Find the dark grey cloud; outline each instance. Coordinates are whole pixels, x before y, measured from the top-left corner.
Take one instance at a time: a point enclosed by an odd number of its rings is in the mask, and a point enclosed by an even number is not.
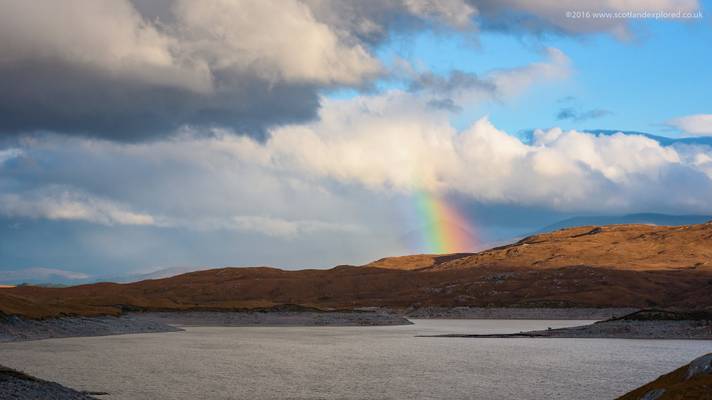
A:
[[[431,107],[452,112],[458,112],[462,110],[462,107],[455,99],[465,92],[476,92],[493,96],[497,93],[497,85],[490,80],[481,79],[477,74],[455,70],[446,75],[437,75],[431,72],[427,72],[419,74],[410,80],[409,90],[413,92],[426,92],[433,97],[427,104]]]
[[[338,87],[366,88],[385,73],[371,50],[396,34],[429,29],[452,29],[474,34],[478,29],[573,34],[596,32],[619,33],[627,27],[625,21],[572,21],[564,17],[564,6],[546,1],[435,0],[297,1],[238,1],[211,4],[184,0],[118,0],[106,3],[82,0],[43,3],[9,0],[0,4],[0,129],[0,136],[8,137],[40,130],[132,142],[166,137],[182,126],[220,127],[262,138],[270,127],[313,119],[319,108],[319,92]],[[412,84],[413,88],[444,92],[470,86],[488,86],[475,76],[456,71],[445,77],[423,74]],[[438,95],[433,106],[458,107],[452,96]],[[593,0],[588,6],[616,10],[621,7]],[[695,8],[698,4],[693,0],[686,0],[682,8]],[[649,3],[667,9],[669,1]],[[58,14],[63,18],[46,18]]]
[[[95,136],[118,141],[135,141],[159,138],[170,134],[183,125],[207,127],[228,126],[236,131],[264,138],[266,128],[273,125],[308,120],[315,116],[319,105],[317,85],[271,83],[242,74],[221,77],[223,87],[218,87],[214,94],[206,95],[178,87],[148,84],[127,78],[115,78],[104,72],[89,68],[83,68],[65,63],[48,61],[44,63],[0,64],[0,134],[8,135],[39,131],[47,131],[88,136]]]
[[[227,127],[236,132],[263,138],[267,129],[277,125],[306,121],[315,117],[319,107],[319,92],[341,86],[365,88],[384,73],[370,49],[387,39],[393,31],[417,30],[438,25],[463,29],[470,27],[472,7],[461,1],[447,2],[414,1],[330,2],[317,0],[264,2],[241,1],[211,4],[180,0],[119,0],[109,3],[75,0],[59,3],[32,4],[18,0],[11,0],[0,5],[0,129],[0,137],[43,131],[131,142],[160,138],[174,133],[179,127]],[[62,14],[64,18],[46,19],[46,15]]]
[[[465,90],[474,89],[492,92],[496,92],[496,86],[493,82],[485,80],[479,78],[477,74],[458,70],[454,70],[445,75],[438,75],[431,72],[427,72],[420,74],[413,79],[408,88],[413,91],[427,90],[434,93],[442,94],[451,93],[460,90]]]
[[[465,0],[450,0],[446,1],[430,0],[357,0],[353,1],[309,0],[304,0],[317,19],[336,28],[351,38],[372,45],[377,45],[387,40],[392,32],[409,32],[440,27],[444,26],[470,32],[476,28],[471,19],[476,15],[477,7]]]
[[[608,110],[602,109],[594,109],[583,111],[577,109],[573,107],[564,107],[557,113],[556,118],[559,120],[570,120],[576,122],[581,122],[583,121],[601,118],[612,114],[612,112]]]
[[[430,100],[427,104],[431,107],[452,112],[458,112],[462,111],[462,107],[456,104],[454,100],[449,98],[445,98],[441,99],[436,99]]]

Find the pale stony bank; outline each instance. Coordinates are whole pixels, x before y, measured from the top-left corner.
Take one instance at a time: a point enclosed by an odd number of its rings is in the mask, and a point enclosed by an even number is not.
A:
[[[0,399],[35,400],[96,400],[97,398],[90,395],[102,395],[107,393],[87,393],[68,388],[56,383],[42,380],[0,365]]]
[[[406,317],[417,319],[517,319],[540,320],[603,320],[623,316],[639,310],[635,308],[532,308],[478,307],[422,307],[405,311]]]
[[[39,320],[27,319],[15,316],[0,316],[0,342],[7,342],[83,336],[100,336],[122,334],[166,332],[182,331],[180,325],[215,326],[372,326],[413,324],[404,317],[393,313],[359,311],[327,312],[305,311],[233,312],[188,311],[184,312],[133,312],[117,317],[110,316],[88,317],[68,317]]]
[[[455,334],[435,335],[435,337],[501,338],[609,338],[632,339],[667,339],[690,340],[712,340],[712,312],[706,311],[696,311],[680,312],[661,310],[642,310],[630,314],[582,326],[503,334]]]

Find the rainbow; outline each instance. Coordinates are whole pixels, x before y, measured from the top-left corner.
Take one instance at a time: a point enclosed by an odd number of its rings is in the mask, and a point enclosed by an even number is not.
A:
[[[438,254],[459,252],[474,251],[477,244],[474,229],[468,218],[453,205],[449,203],[442,197],[430,192],[420,191],[415,194],[415,212],[421,229],[419,248],[430,253]]]

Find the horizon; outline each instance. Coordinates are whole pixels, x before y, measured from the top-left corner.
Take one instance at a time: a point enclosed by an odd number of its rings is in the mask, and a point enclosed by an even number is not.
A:
[[[579,217],[622,220],[642,213],[679,224],[712,216],[712,103],[709,97],[712,32],[711,1],[640,1],[637,8],[617,2],[592,2],[591,7],[619,15],[591,18],[571,13],[569,5],[538,1],[495,4],[487,1],[342,3],[308,1],[216,3],[212,8],[199,2],[123,0],[105,3],[72,1],[35,6],[14,0],[0,5],[0,88],[0,230],[0,284],[28,282],[84,282],[101,277],[123,277],[169,269],[265,264],[287,269],[361,265],[385,256],[476,251]],[[629,13],[642,11],[653,15],[638,18]]]
[[[218,265],[161,267],[130,271],[122,275],[108,276],[93,276],[73,273],[56,269],[40,267],[32,268],[21,271],[5,271],[4,279],[15,274],[33,277],[29,279],[6,279],[0,283],[0,289],[22,286],[63,287],[97,283],[113,283],[124,284],[172,277],[195,272],[222,269],[261,268],[269,268],[287,271],[300,271],[314,269],[322,269],[326,270],[346,266],[364,266],[376,263],[383,260],[414,256],[434,256],[460,254],[475,254],[489,251],[499,247],[514,244],[526,237],[573,228],[593,226],[641,225],[658,226],[673,226],[692,225],[712,223],[712,216],[686,215],[679,216],[658,214],[631,214],[622,216],[585,216],[573,217],[545,227],[539,230],[498,243],[494,242],[478,249],[448,252],[433,252],[384,255],[377,259],[373,259],[361,265],[339,264],[324,266],[307,266],[287,268],[277,265],[266,265],[262,264],[248,265]],[[614,223],[604,223],[611,220],[619,221]],[[652,221],[665,221],[661,224]]]

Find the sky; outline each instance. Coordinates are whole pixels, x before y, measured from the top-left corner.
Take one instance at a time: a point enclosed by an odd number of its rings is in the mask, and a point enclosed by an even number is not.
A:
[[[571,216],[646,213],[712,215],[712,56],[712,2],[691,0],[501,0],[388,0],[382,1],[252,0],[141,0],[32,2],[0,0],[0,212],[0,283],[102,280],[211,267],[269,265],[290,269],[358,265],[386,256],[476,250],[504,243]]]

